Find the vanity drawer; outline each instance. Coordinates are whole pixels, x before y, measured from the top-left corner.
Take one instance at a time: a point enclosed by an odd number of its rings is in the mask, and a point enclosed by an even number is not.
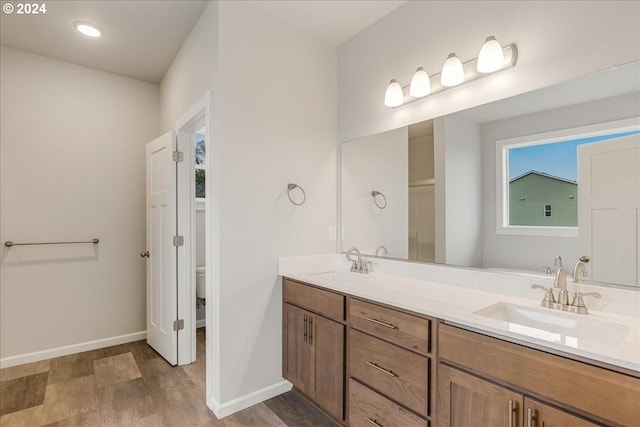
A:
[[[384,395],[426,417],[428,416],[429,388],[429,359],[355,330],[350,330],[349,343],[349,371],[351,376]]]
[[[351,327],[368,333],[425,355],[429,352],[430,336],[430,320],[408,314],[356,299],[350,298],[349,317]]]
[[[339,294],[310,286],[299,283],[283,277],[283,298],[285,302],[304,308],[337,321],[344,321],[344,296]]]
[[[369,388],[352,379],[349,382],[349,427],[370,427],[374,426],[369,419],[385,427],[429,427],[429,422],[413,413],[380,395]]]

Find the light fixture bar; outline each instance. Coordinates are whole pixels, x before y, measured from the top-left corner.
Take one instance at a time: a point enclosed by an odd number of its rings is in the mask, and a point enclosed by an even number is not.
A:
[[[423,97],[419,97],[415,98],[409,95],[409,89],[410,85],[402,86],[404,97],[404,101],[402,105],[405,105],[422,99],[426,99],[437,93],[450,89],[459,87],[468,82],[476,80],[515,67],[517,60],[517,48],[515,44],[511,44],[503,47],[504,59],[505,57],[504,65],[496,71],[489,73],[481,73],[477,71],[477,63],[478,59],[476,58],[463,63],[464,75],[464,81],[458,85],[449,87],[441,85],[440,80],[440,73],[430,76],[431,82],[431,90],[430,95]]]

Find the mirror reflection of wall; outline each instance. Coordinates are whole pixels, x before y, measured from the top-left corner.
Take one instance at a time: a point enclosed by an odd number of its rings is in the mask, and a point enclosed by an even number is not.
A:
[[[405,259],[409,256],[407,239],[408,221],[407,209],[408,203],[408,170],[407,166],[408,148],[407,127],[403,128],[366,138],[366,142],[356,141],[342,145],[342,200],[343,250],[355,246],[363,253],[374,254],[379,246],[384,245],[388,250],[389,256]],[[387,203],[383,210],[377,206],[371,192],[377,191],[383,194]],[[397,231],[404,230],[403,234]]]

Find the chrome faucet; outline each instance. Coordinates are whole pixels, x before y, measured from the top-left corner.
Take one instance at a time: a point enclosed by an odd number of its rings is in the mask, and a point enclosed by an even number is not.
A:
[[[352,247],[347,251],[346,255],[346,259],[352,262],[351,271],[353,272],[357,272],[360,267],[362,261],[360,252],[356,247]],[[352,259],[351,255],[355,252],[357,255],[357,259]]]
[[[554,284],[554,288],[561,288],[558,294],[557,303],[563,306],[569,306],[569,299],[566,280],[566,273],[562,267],[559,267],[556,272]],[[560,265],[562,262],[559,256],[560,260]]]
[[[563,261],[561,256],[559,255],[555,257],[553,266],[557,269],[559,269],[563,268]]]
[[[388,250],[384,245],[380,245],[376,250],[375,255],[375,257],[378,257],[380,252],[383,250],[384,250],[384,255],[386,255],[388,254]]]
[[[357,248],[353,247],[347,251],[346,256],[347,260],[352,262],[351,270],[350,271],[364,274],[368,274],[370,272],[370,268],[371,262],[363,260],[360,252]],[[352,253],[356,253],[357,257],[356,259],[351,258]]]
[[[566,273],[562,267],[557,269],[554,283],[552,288],[547,288],[532,283],[531,288],[544,290],[545,294],[540,306],[549,308],[572,312],[580,314],[589,314],[583,299],[584,296],[592,296],[600,300],[601,296],[598,292],[583,293],[576,291],[571,304],[569,302],[569,294],[567,288]],[[585,277],[586,275],[585,265],[579,261],[574,270],[573,276],[576,281],[578,276]],[[557,299],[554,297],[553,288],[558,288],[560,288]]]
[[[580,278],[586,278],[588,274],[587,273],[585,262],[579,261],[575,264],[572,275],[574,283],[578,283]]]

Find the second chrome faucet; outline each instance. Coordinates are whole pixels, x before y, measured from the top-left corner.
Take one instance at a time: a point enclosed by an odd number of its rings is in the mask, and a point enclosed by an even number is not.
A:
[[[567,287],[566,274],[565,270],[559,265],[556,272],[553,288],[548,288],[538,285],[532,284],[531,289],[540,289],[546,291],[540,306],[555,309],[573,312],[581,314],[588,314],[588,310],[584,302],[583,296],[592,296],[597,299],[601,299],[601,295],[597,292],[584,293],[575,291],[573,300],[569,304],[569,295]],[[586,268],[583,262],[579,261],[574,268],[572,276],[575,282],[578,283],[580,277],[586,277],[587,273]],[[554,295],[554,288],[559,289],[557,299]],[[561,266],[561,257],[556,257],[560,259]]]
[[[356,247],[352,247],[347,251],[346,256],[347,260],[352,261],[351,272],[366,274],[369,274],[371,262],[363,260],[360,251]],[[352,255],[354,252],[357,256],[357,258],[353,260]]]

